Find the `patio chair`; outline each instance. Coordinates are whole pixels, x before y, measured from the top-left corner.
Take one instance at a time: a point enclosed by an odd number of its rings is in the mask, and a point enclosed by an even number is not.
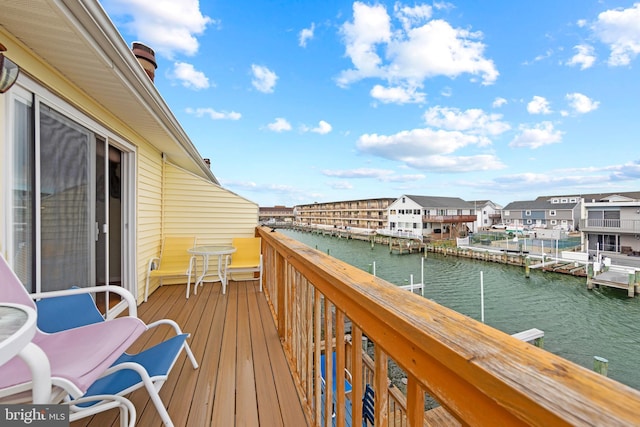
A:
[[[336,363],[336,352],[332,352],[332,387],[334,394],[337,388]],[[352,375],[345,367],[344,372],[345,370],[344,382],[345,394],[351,393],[352,389]],[[320,360],[321,372],[321,378],[323,390],[326,385],[326,373],[325,358],[325,354],[323,353]]]
[[[124,317],[110,321],[51,334],[37,330],[31,343],[40,348],[49,361],[49,369],[52,388],[50,395],[50,403],[58,403],[67,395],[68,401],[84,398],[87,390],[124,352],[145,330],[145,324],[135,317]],[[30,392],[33,386],[32,372],[27,365],[20,357],[16,356],[0,366],[0,397],[3,403],[29,402],[32,397]],[[16,275],[11,269],[4,258],[0,254],[0,303],[18,304],[36,310],[36,306]],[[97,412],[119,406],[130,417],[135,415],[131,410],[125,399],[104,396],[91,411]],[[74,411],[74,417],[81,417],[88,412]]]
[[[374,399],[375,393],[372,387],[368,384],[366,384],[365,391],[362,401],[362,407],[363,427],[367,427],[369,422],[371,426],[375,426],[374,415],[375,406]]]
[[[148,298],[150,278],[159,278],[160,282],[160,286],[162,286],[162,279],[166,277],[187,277],[187,299],[189,295],[189,290],[191,282],[192,270],[196,268],[195,256],[191,255],[188,250],[196,246],[196,237],[186,237],[168,236],[163,239],[160,255],[159,257],[154,257],[149,260],[146,278],[144,302],[146,302]],[[198,275],[194,272],[194,277]]]
[[[50,360],[52,376],[60,375],[72,384],[59,380],[51,382],[65,392],[58,391],[71,406],[72,410],[79,411],[79,417],[88,412],[104,410],[102,405],[118,405],[122,413],[124,403],[112,396],[122,396],[144,386],[165,425],[172,426],[172,421],[158,393],[183,349],[184,349],[195,370],[198,365],[186,341],[188,334],[182,333],[177,323],[169,319],[162,319],[147,325],[137,318],[137,308],[133,296],[123,288],[109,285],[89,288],[74,288],[69,290],[40,293],[29,295],[5,261],[0,271],[5,286],[0,287],[0,301],[13,302],[37,308],[38,330],[34,343],[42,348]],[[90,294],[105,291],[118,293],[129,306],[129,316],[105,319],[96,307]],[[160,325],[169,325],[176,335],[133,356],[124,352],[144,331]],[[3,394],[2,389],[6,385],[4,395],[20,393],[30,387],[30,377],[21,360],[15,358],[0,370],[20,368],[16,378],[3,385],[4,380],[11,377],[15,372],[8,373],[7,378],[0,375],[0,398]],[[90,370],[91,376],[74,378],[76,367],[98,359],[104,352],[108,357],[100,366]],[[122,345],[110,352],[111,342],[126,336],[128,325],[136,325],[136,333]],[[99,398],[104,395],[112,397],[107,400]],[[77,359],[74,350],[79,350],[80,354]],[[32,299],[39,299],[35,306]],[[61,369],[54,369],[59,365]]]
[[[83,397],[98,395],[125,395],[142,387],[146,388],[157,410],[165,425],[172,425],[169,414],[158,394],[180,354],[184,350],[194,369],[198,369],[198,364],[186,340],[189,335],[182,332],[178,324],[170,319],[161,319],[144,326],[148,330],[165,324],[173,329],[174,336],[137,354],[123,353],[114,363],[103,378],[98,379],[87,391]],[[111,319],[105,319],[96,306],[90,293],[107,290],[119,294],[129,307],[129,316],[137,316],[134,297],[126,290],[120,287],[108,285],[90,288],[75,288],[68,290],[33,294],[32,298],[39,299],[36,303],[38,310],[38,327],[45,332],[52,333],[99,323],[111,322]],[[92,403],[86,403],[78,406],[89,407]]]
[[[259,273],[259,285],[261,293],[262,291],[262,284],[263,266],[261,250],[261,237],[252,237],[250,238],[232,238],[232,246],[237,250],[227,258],[225,264],[226,276],[234,280],[239,280],[232,277],[234,273]],[[225,283],[223,283],[223,295],[226,290]],[[243,280],[254,280],[253,274],[250,278]]]

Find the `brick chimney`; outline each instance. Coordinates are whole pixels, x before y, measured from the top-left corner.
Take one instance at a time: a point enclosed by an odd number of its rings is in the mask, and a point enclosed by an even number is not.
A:
[[[155,69],[157,69],[157,64],[155,58],[155,54],[154,50],[140,42],[132,42],[132,51],[147,74],[153,83],[155,74]]]

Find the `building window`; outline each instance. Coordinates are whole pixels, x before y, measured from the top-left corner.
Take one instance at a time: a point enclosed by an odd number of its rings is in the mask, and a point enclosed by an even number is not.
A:
[[[405,199],[406,198],[402,197],[402,203],[405,203]]]
[[[531,216],[531,210],[526,210],[525,212],[525,216]]]
[[[506,216],[510,216],[510,211],[503,211],[503,215]]]
[[[550,216],[556,216],[556,210],[550,210],[549,213]]]
[[[550,220],[550,224],[553,225],[557,225],[557,220],[553,219],[555,220]]]
[[[556,204],[559,203],[559,199],[552,199],[551,202],[552,204]]]

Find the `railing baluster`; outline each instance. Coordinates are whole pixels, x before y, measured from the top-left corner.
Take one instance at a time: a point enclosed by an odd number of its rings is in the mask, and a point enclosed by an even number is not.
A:
[[[325,426],[332,426],[333,404],[333,381],[331,373],[333,369],[332,357],[331,357],[333,334],[332,318],[331,303],[325,295],[324,300],[324,350],[325,372],[326,374],[324,379],[325,383],[324,391],[325,399]]]
[[[408,426],[415,427],[423,425],[424,411],[424,392],[419,383],[414,376],[408,374],[407,383],[407,407],[406,409],[408,422]]]
[[[278,253],[275,257],[275,265],[276,269],[275,274],[275,283],[274,287],[277,291],[276,299],[277,303],[276,309],[277,315],[278,332],[281,340],[285,338],[286,330],[286,314],[287,310],[285,308],[285,270],[286,266],[284,256]]]
[[[307,381],[306,386],[307,386],[305,391],[307,396],[312,396],[313,374],[313,333],[314,329],[313,316],[313,300],[315,292],[313,286],[306,280],[307,294],[305,323],[306,335],[306,340],[304,352],[306,361],[306,375]]]
[[[321,338],[322,340],[321,331],[321,299],[322,295],[316,289],[314,292],[314,336],[313,354],[314,366],[314,395],[315,412],[315,425],[320,425],[322,416],[321,411],[321,373],[320,363],[321,345]]]
[[[345,329],[344,320],[344,312],[336,307],[335,311],[336,317],[336,322],[335,326],[336,332],[336,365],[335,369],[336,373],[336,405],[337,427],[345,427],[345,384],[344,380],[345,374],[345,346],[344,333]],[[332,376],[329,372],[326,376]],[[327,354],[331,355],[331,351]]]
[[[362,406],[360,400],[363,395],[363,374],[362,351],[362,330],[352,322],[351,331],[352,338],[351,343],[351,372],[353,380],[352,399],[352,426],[357,426],[361,425],[362,413]]]
[[[375,427],[388,427],[388,395],[387,391],[388,377],[388,355],[382,350],[380,346],[376,344],[374,351],[374,358],[375,368],[374,372],[375,394]]]

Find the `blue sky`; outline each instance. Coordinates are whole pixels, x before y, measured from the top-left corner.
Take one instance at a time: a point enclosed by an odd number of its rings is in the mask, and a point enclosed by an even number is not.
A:
[[[530,200],[540,195],[640,191],[640,4],[632,1],[477,1],[473,0],[425,3],[329,1],[290,1],[104,0],[100,1],[128,43],[140,41],[155,49],[157,59],[156,86],[204,158],[211,158],[213,172],[224,187],[264,206],[399,196],[405,194],[460,197],[466,200],[489,199],[503,205],[516,200]]]

